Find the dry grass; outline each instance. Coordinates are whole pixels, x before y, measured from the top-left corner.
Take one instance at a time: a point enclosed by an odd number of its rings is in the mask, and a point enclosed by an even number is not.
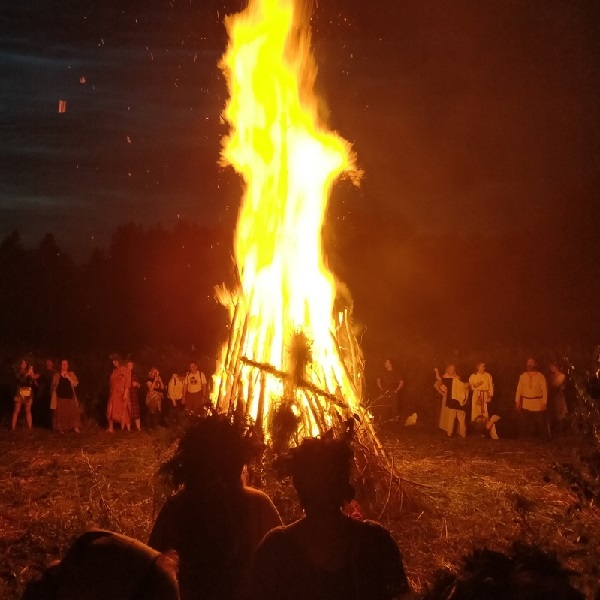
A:
[[[423,589],[437,568],[452,567],[476,544],[504,550],[515,539],[538,543],[555,551],[572,568],[584,574],[579,582],[589,595],[597,584],[600,559],[600,510],[587,507],[576,511],[577,495],[548,477],[553,463],[573,460],[573,444],[555,447],[504,440],[456,439],[413,431],[399,439],[392,437],[386,442],[397,466],[412,483],[406,485],[410,499],[399,512],[397,497],[392,495],[382,522],[392,530],[402,550],[409,576],[416,589]],[[164,490],[154,473],[173,440],[170,432],[131,434],[117,432],[111,436],[93,428],[80,436],[55,434],[44,431],[0,431],[0,599],[19,598],[25,583],[49,562],[60,557],[76,535],[89,526],[106,527],[146,540],[154,517],[164,497]],[[298,513],[287,485],[268,481],[266,486],[286,519]]]
[[[112,436],[95,428],[80,435],[61,435],[45,431],[0,432],[0,566],[0,599],[20,598],[24,583],[53,560],[60,558],[75,536],[87,528],[93,526],[117,530],[145,541],[163,497],[163,489],[155,475],[161,456],[171,441],[165,431],[160,434],[115,432]]]
[[[583,574],[577,583],[590,598],[598,585],[600,510],[595,507],[577,509],[580,500],[553,475],[552,464],[576,460],[576,450],[572,442],[560,445],[526,443],[509,440],[494,441],[477,438],[463,439],[413,432],[403,439],[388,440],[388,447],[400,471],[412,481],[427,487],[407,486],[416,497],[412,511],[387,515],[383,522],[392,530],[403,552],[409,576],[416,589],[421,589],[432,580],[435,569],[454,567],[474,546],[485,546],[504,551],[516,540],[540,545],[545,549],[555,552],[571,568]]]

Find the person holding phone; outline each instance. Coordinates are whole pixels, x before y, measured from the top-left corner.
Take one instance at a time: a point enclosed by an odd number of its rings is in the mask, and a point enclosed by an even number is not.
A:
[[[149,372],[146,382],[148,389],[146,399],[146,404],[149,415],[149,426],[151,430],[159,426],[162,403],[165,387],[159,371],[156,367],[152,367]]]
[[[22,407],[24,407],[28,429],[32,430],[32,416],[31,409],[33,402],[34,389],[37,385],[37,380],[39,375],[35,374],[32,365],[28,364],[26,360],[22,360],[19,365],[15,373],[16,385],[16,389],[14,399],[14,409],[11,424],[11,428],[14,432],[16,428],[18,417]]]

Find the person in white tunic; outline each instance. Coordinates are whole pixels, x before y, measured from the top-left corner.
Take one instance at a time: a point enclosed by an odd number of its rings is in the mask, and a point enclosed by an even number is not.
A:
[[[461,437],[466,437],[466,406],[468,394],[469,384],[462,382],[456,372],[455,364],[449,364],[446,368],[444,375],[440,376],[438,369],[435,369],[436,379],[434,386],[442,398],[442,403],[440,415],[439,427],[447,432],[448,436],[452,436],[454,431],[455,421],[458,421],[458,432]]]
[[[490,373],[486,371],[486,366],[484,362],[481,362],[476,365],[476,372],[471,375],[469,379],[469,386],[472,392],[471,422],[488,431],[492,439],[498,439],[495,423],[499,420],[499,415],[490,416],[488,406],[494,395],[494,386],[492,377]]]
[[[537,370],[537,361],[533,358],[528,358],[526,365],[526,371],[520,376],[517,387],[515,398],[515,403],[517,411],[519,415],[519,437],[525,437],[530,433],[532,426],[541,437],[547,438],[548,432],[546,421],[546,411],[548,400],[547,382],[543,374]]]

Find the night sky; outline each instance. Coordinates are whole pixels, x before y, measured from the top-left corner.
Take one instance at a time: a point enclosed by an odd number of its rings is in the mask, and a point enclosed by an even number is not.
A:
[[[318,88],[329,110],[329,124],[353,143],[366,176],[360,190],[346,189],[335,198],[347,207],[405,218],[417,231],[498,234],[542,227],[564,239],[575,235],[591,244],[600,223],[597,202],[600,167],[600,4],[584,0],[460,0],[456,1],[406,0],[318,0],[313,17],[314,48],[319,69]],[[2,9],[0,47],[0,236],[19,228],[26,243],[35,244],[46,231],[54,231],[60,244],[82,259],[96,246],[106,244],[113,229],[127,221],[171,226],[178,217],[210,225],[233,221],[241,190],[234,174],[217,166],[221,137],[225,130],[219,119],[227,94],[217,63],[226,46],[223,17],[242,8],[243,1],[187,0],[143,0],[94,2],[82,0],[26,0]],[[57,113],[60,99],[68,101],[66,114]]]

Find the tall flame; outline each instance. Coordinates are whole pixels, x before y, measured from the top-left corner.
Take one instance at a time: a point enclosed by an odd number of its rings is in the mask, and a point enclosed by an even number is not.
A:
[[[321,234],[329,193],[336,178],[345,172],[356,175],[354,157],[349,143],[321,123],[318,114],[318,99],[313,90],[317,71],[310,50],[309,14],[298,0],[250,0],[246,10],[225,20],[230,42],[221,63],[231,95],[223,114],[231,129],[223,144],[222,162],[233,167],[244,179],[245,189],[235,236],[235,257],[240,277],[240,288],[234,291],[219,290],[218,297],[229,309],[232,322],[229,342],[223,347],[215,376],[214,399],[223,411],[243,405],[244,412],[264,423],[273,405],[285,397],[300,420],[304,435],[314,435],[335,424],[338,417],[346,417],[360,410],[356,378],[342,357],[336,335],[343,323],[343,316],[333,315],[337,281],[324,263]],[[308,371],[294,378],[295,360],[293,348],[299,333],[309,342],[311,358]]]

